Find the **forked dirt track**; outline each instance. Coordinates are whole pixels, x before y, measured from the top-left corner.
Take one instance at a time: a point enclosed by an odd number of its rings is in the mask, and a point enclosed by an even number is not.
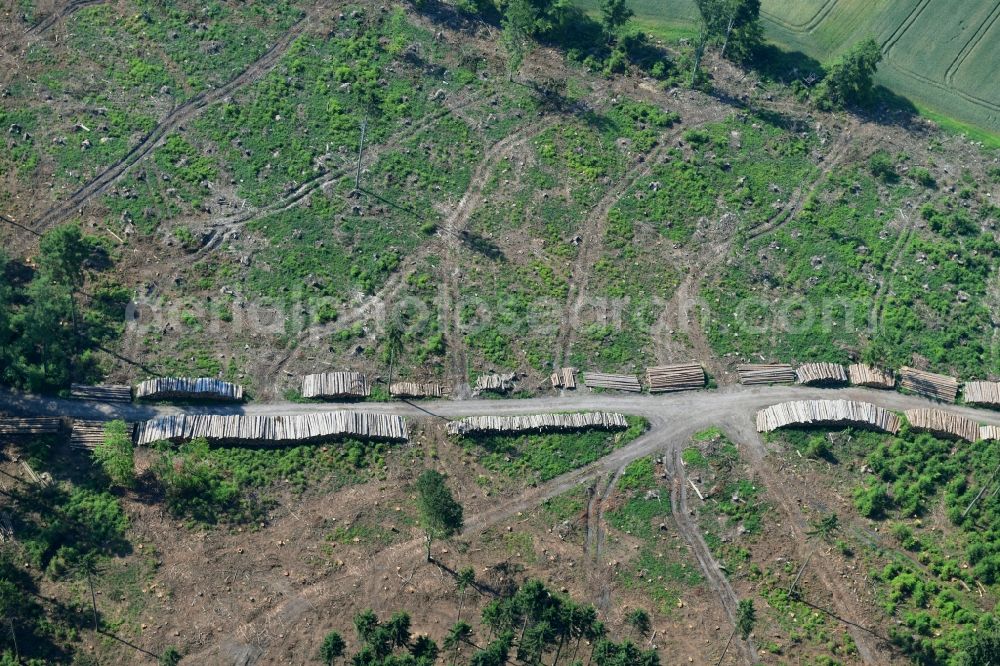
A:
[[[34,229],[40,232],[73,216],[93,197],[103,192],[158,146],[169,132],[201,113],[204,108],[232,94],[240,88],[250,83],[274,67],[293,41],[304,32],[307,26],[330,10],[330,6],[318,6],[297,22],[266,52],[236,77],[218,88],[200,93],[170,112],[138,143],[123,157],[73,193],[64,201],[55,204],[37,218],[33,224]]]
[[[468,516],[465,533],[479,533],[585,483],[605,476],[612,480],[626,464],[645,455],[664,454],[671,463],[675,487],[673,501],[678,525],[697,557],[705,575],[730,617],[735,615],[734,594],[705,547],[696,526],[690,522],[683,487],[685,481],[677,461],[681,444],[697,431],[713,425],[733,434],[733,439],[749,452],[748,463],[763,479],[791,524],[794,538],[803,536],[809,524],[766,458],[767,450],[752,426],[754,411],[774,403],[795,399],[840,398],[868,401],[896,411],[936,404],[916,396],[859,388],[825,389],[791,386],[769,387],[730,386],[725,389],[664,396],[592,394],[512,400],[476,400],[428,401],[417,406],[406,403],[366,403],[337,405],[279,403],[238,406],[211,405],[200,407],[98,404],[0,391],[0,408],[11,412],[38,415],[48,414],[81,418],[121,418],[137,420],[160,414],[199,413],[295,414],[328,411],[332,408],[396,414],[416,419],[434,417],[452,418],[475,414],[510,414],[593,409],[614,410],[646,417],[651,427],[647,433],[597,461],[532,488],[481,513]],[[319,608],[333,587],[326,579],[301,589],[270,609],[248,619],[225,641],[230,648],[243,645],[248,655],[262,656],[271,642],[266,637],[281,635],[280,626],[287,626]],[[865,615],[863,605],[843,587],[830,564],[814,558],[810,567],[832,597],[836,614],[863,625]],[[363,570],[338,577],[338,584],[353,577],[358,585],[370,584],[373,572],[383,570],[389,561],[415,562],[424,556],[419,538],[393,546],[374,555]],[[861,657],[867,664],[884,664],[892,658],[872,635],[851,628]],[[981,422],[1000,425],[1000,413],[949,405],[948,410]],[[597,550],[600,533],[594,535],[592,550]],[[205,655],[220,649],[218,645],[206,651]]]
[[[671,487],[671,510],[679,531],[690,546],[709,585],[717,594],[724,609],[732,624],[736,625],[738,599],[728,579],[711,553],[696,522],[692,517],[694,512],[689,508],[687,501],[687,482],[682,461],[682,443],[686,440],[674,440],[665,449],[663,455],[672,478]],[[745,661],[752,664],[758,661],[755,647],[751,641],[733,638],[734,648],[742,653]]]

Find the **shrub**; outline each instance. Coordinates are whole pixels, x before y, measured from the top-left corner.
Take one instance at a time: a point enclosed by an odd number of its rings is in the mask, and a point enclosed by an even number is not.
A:
[[[823,435],[816,435],[809,438],[803,452],[806,457],[814,459],[825,458],[830,455],[830,451],[828,443],[826,439]]]
[[[167,508],[176,516],[189,518],[195,521],[212,524],[229,520],[237,521],[248,517],[249,508],[241,498],[238,486],[224,477],[208,457],[209,450],[207,440],[197,439],[180,447],[178,451],[164,451],[153,467],[154,473],[164,487]]]
[[[887,151],[881,149],[874,152],[869,159],[869,168],[872,174],[881,181],[887,183],[898,181],[898,175],[895,169],[895,164],[891,156]]]
[[[873,519],[879,519],[884,517],[885,513],[891,504],[891,501],[882,485],[875,485],[867,488],[862,486],[855,489],[854,494],[855,506],[862,516]]]
[[[127,488],[133,486],[135,481],[134,464],[134,452],[132,439],[127,432],[125,422],[121,420],[114,420],[105,425],[104,438],[95,448],[92,453],[93,458],[99,463],[114,485]]]
[[[908,174],[914,181],[923,186],[929,188],[935,188],[937,183],[927,168],[917,167],[910,170]]]

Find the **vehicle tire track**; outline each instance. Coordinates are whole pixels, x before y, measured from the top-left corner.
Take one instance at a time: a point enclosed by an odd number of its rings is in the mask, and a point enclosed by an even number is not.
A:
[[[888,271],[883,271],[879,286],[873,300],[872,310],[870,316],[870,321],[875,327],[876,332],[881,330],[884,316],[884,309],[887,298],[888,285],[891,281],[891,276],[896,272],[911,238],[914,227],[903,210],[899,207],[898,211],[904,222],[904,226],[890,253],[891,260]]]
[[[930,3],[931,0],[921,0],[914,9],[882,44],[881,49],[884,55],[888,57],[891,51],[902,37],[916,21]]]
[[[461,333],[461,308],[457,307],[461,297],[460,284],[461,277],[456,256],[461,250],[462,235],[468,224],[474,211],[482,204],[483,190],[498,162],[509,156],[526,141],[541,133],[557,121],[559,117],[548,117],[539,122],[508,135],[488,148],[472,174],[469,185],[452,212],[446,219],[440,234],[444,242],[444,254],[441,269],[444,273],[441,280],[440,320],[445,323],[446,350],[448,370],[453,396],[459,399],[467,398],[471,395],[467,371],[468,357],[465,342]]]
[[[134,165],[147,156],[161,143],[169,132],[198,115],[208,106],[225,98],[273,68],[284,54],[293,41],[303,33],[307,26],[324,12],[324,7],[315,16],[308,13],[300,19],[267,51],[241,73],[219,88],[199,93],[167,114],[162,120],[120,159],[71,194],[67,200],[54,205],[40,215],[33,224],[36,231],[40,232],[51,226],[59,223],[81,211],[84,204],[94,197],[100,194],[129,171]]]
[[[611,585],[613,572],[601,567],[602,557],[607,535],[605,527],[605,512],[608,498],[613,494],[626,465],[622,464],[610,474],[595,481],[587,509],[587,531],[585,543],[585,560],[587,580],[595,606],[606,614],[610,611]]]
[[[225,235],[229,231],[240,228],[252,221],[266,216],[290,210],[316,191],[325,189],[350,173],[355,167],[351,166],[331,170],[319,173],[300,184],[294,191],[263,207],[252,207],[237,214],[215,219],[208,222],[205,227],[214,231],[213,238],[191,256],[196,259],[220,246]],[[444,108],[430,114],[415,126],[403,128],[377,146],[366,151],[363,168],[371,166],[390,147],[403,138],[425,130],[445,117],[474,102],[474,98],[470,97],[457,106]],[[182,224],[185,220],[177,220],[173,224]]]
[[[797,24],[783,19],[779,16],[773,13],[761,10],[760,15],[767,19],[767,20],[792,32],[801,34],[810,33],[829,15],[837,4],[838,0],[826,0],[824,4],[808,19],[805,22]]]
[[[987,32],[992,29],[993,24],[1000,18],[1000,3],[997,3],[991,12],[969,40],[958,53],[946,71],[944,78],[944,83],[949,86],[953,86],[953,80],[956,73],[971,53],[978,45]]]
[[[582,240],[570,273],[570,280],[575,282],[569,291],[556,340],[556,361],[558,366],[565,366],[576,335],[581,325],[581,314],[588,291],[591,269],[602,254],[608,219],[611,210],[634,184],[651,173],[653,167],[660,163],[662,156],[669,148],[668,144],[683,132],[699,125],[688,124],[660,137],[659,145],[650,152],[644,155],[645,159],[641,167],[627,172],[625,177],[609,190],[588,214],[578,234]]]
[[[681,456],[681,447],[672,442],[663,454],[668,471],[672,479],[671,488],[671,509],[674,520],[682,537],[689,544],[710,588],[717,594],[725,612],[735,627],[737,618],[738,599],[728,579],[715,560],[704,539],[700,528],[692,517],[693,513],[687,502],[687,482]],[[758,662],[756,649],[750,640],[739,640],[733,639],[746,661],[752,664]]]
[[[732,439],[746,445],[750,464],[763,480],[769,496],[776,500],[792,529],[800,538],[791,539],[803,560],[806,556],[807,542],[804,537],[810,527],[796,500],[788,495],[786,488],[767,459],[768,452],[761,437],[748,419],[736,419]],[[857,621],[863,617],[863,602],[851,598],[838,583],[838,577],[829,567],[829,562],[824,558],[816,558],[811,561],[812,571],[831,595],[838,615]],[[872,635],[849,625],[845,628],[851,635],[857,647],[859,655],[864,663],[873,665],[889,663],[891,658]]]
[[[748,240],[754,240],[781,227],[800,213],[809,197],[825,184],[833,170],[844,158],[851,147],[855,129],[858,127],[858,123],[852,121],[847,128],[841,132],[833,147],[827,155],[817,177],[807,185],[796,189],[791,198],[790,205],[785,207],[763,223],[751,229],[748,234]]]
[[[110,0],[72,0],[59,10],[54,12],[38,23],[28,28],[25,34],[30,35],[37,35],[45,32],[61,20],[67,18],[78,10],[88,6],[104,4]]]

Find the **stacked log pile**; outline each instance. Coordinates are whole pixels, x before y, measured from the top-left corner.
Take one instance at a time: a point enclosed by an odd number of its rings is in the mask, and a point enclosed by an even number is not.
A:
[[[706,381],[704,369],[699,363],[686,363],[664,366],[648,367],[646,371],[647,381],[651,392],[661,392],[691,390],[703,388]]]
[[[371,388],[364,373],[346,371],[315,374],[306,375],[303,380],[302,395],[306,398],[361,398],[370,396]]]
[[[843,365],[834,363],[822,362],[808,363],[799,366],[796,370],[797,383],[804,385],[842,385],[848,383],[848,375]]]
[[[895,434],[900,429],[900,418],[893,413],[870,403],[847,400],[804,400],[776,404],[759,411],[756,417],[757,432],[770,432],[787,426],[830,425],[842,426],[847,425],[873,429]]]
[[[922,408],[907,410],[905,414],[912,428],[920,432],[927,432],[939,437],[963,439],[969,441],[977,441],[980,437],[979,425],[971,420],[943,410]]]
[[[57,417],[29,417],[25,418],[11,417],[0,417],[0,436],[26,436],[56,434],[62,429],[62,420]]]
[[[904,366],[899,370],[900,386],[920,395],[947,402],[955,402],[960,384],[956,378],[949,376],[927,372]]]
[[[981,405],[991,407],[1000,407],[1000,382],[978,381],[971,381],[964,384],[963,391],[963,395],[966,403],[974,405]]]
[[[895,386],[895,377],[891,371],[886,370],[866,364],[853,364],[848,367],[848,374],[852,385],[862,386],[879,389],[893,389]]]
[[[71,388],[70,397],[74,399],[102,402],[132,402],[132,391],[131,386],[125,385],[96,385],[92,386],[77,384],[71,384]]]
[[[449,434],[460,435],[487,433],[496,433],[511,434],[525,432],[573,431],[585,429],[596,429],[613,430],[626,429],[629,425],[623,414],[603,412],[590,412],[586,413],[525,415],[519,416],[475,416],[449,422],[447,427]]]
[[[984,441],[991,440],[1000,440],[1000,426],[992,425],[980,426],[979,433],[979,439]]]
[[[502,374],[493,373],[483,374],[477,377],[473,392],[476,395],[484,391],[505,392],[510,390],[514,387],[515,373],[500,373]]]
[[[740,383],[746,385],[764,384],[791,383],[796,382],[796,374],[792,366],[787,364],[743,364],[736,367]]]
[[[576,368],[564,367],[551,374],[550,378],[553,388],[576,389]]]
[[[147,380],[140,383],[136,388],[136,398],[151,400],[176,399],[197,399],[231,401],[241,401],[243,397],[243,390],[242,386],[214,378],[191,378],[167,377]]]
[[[584,375],[584,384],[590,388],[595,388],[610,389],[634,392],[640,392],[642,388],[637,376],[633,375],[586,372]]]
[[[392,415],[349,411],[335,411],[322,413],[281,416],[208,415],[174,415],[158,417],[138,424],[136,431],[136,443],[141,446],[162,440],[178,442],[202,437],[215,442],[239,443],[284,444],[325,440],[342,437],[399,441],[405,441],[408,437],[407,424],[402,417]]]
[[[412,398],[440,398],[443,394],[443,390],[440,384],[432,383],[398,382],[390,385],[390,394],[397,397]]]

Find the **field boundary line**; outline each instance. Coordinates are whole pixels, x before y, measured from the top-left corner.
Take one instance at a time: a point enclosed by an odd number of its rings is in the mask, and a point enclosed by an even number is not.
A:
[[[775,14],[761,9],[760,14],[769,21],[792,32],[802,34],[809,33],[815,30],[822,21],[830,14],[840,0],[827,0],[824,4],[816,10],[812,17],[801,23],[795,23],[782,19]]]
[[[961,67],[967,58],[978,45],[1000,17],[1000,2],[997,2],[992,11],[953,60],[945,74],[945,83],[951,85],[955,74]]]

